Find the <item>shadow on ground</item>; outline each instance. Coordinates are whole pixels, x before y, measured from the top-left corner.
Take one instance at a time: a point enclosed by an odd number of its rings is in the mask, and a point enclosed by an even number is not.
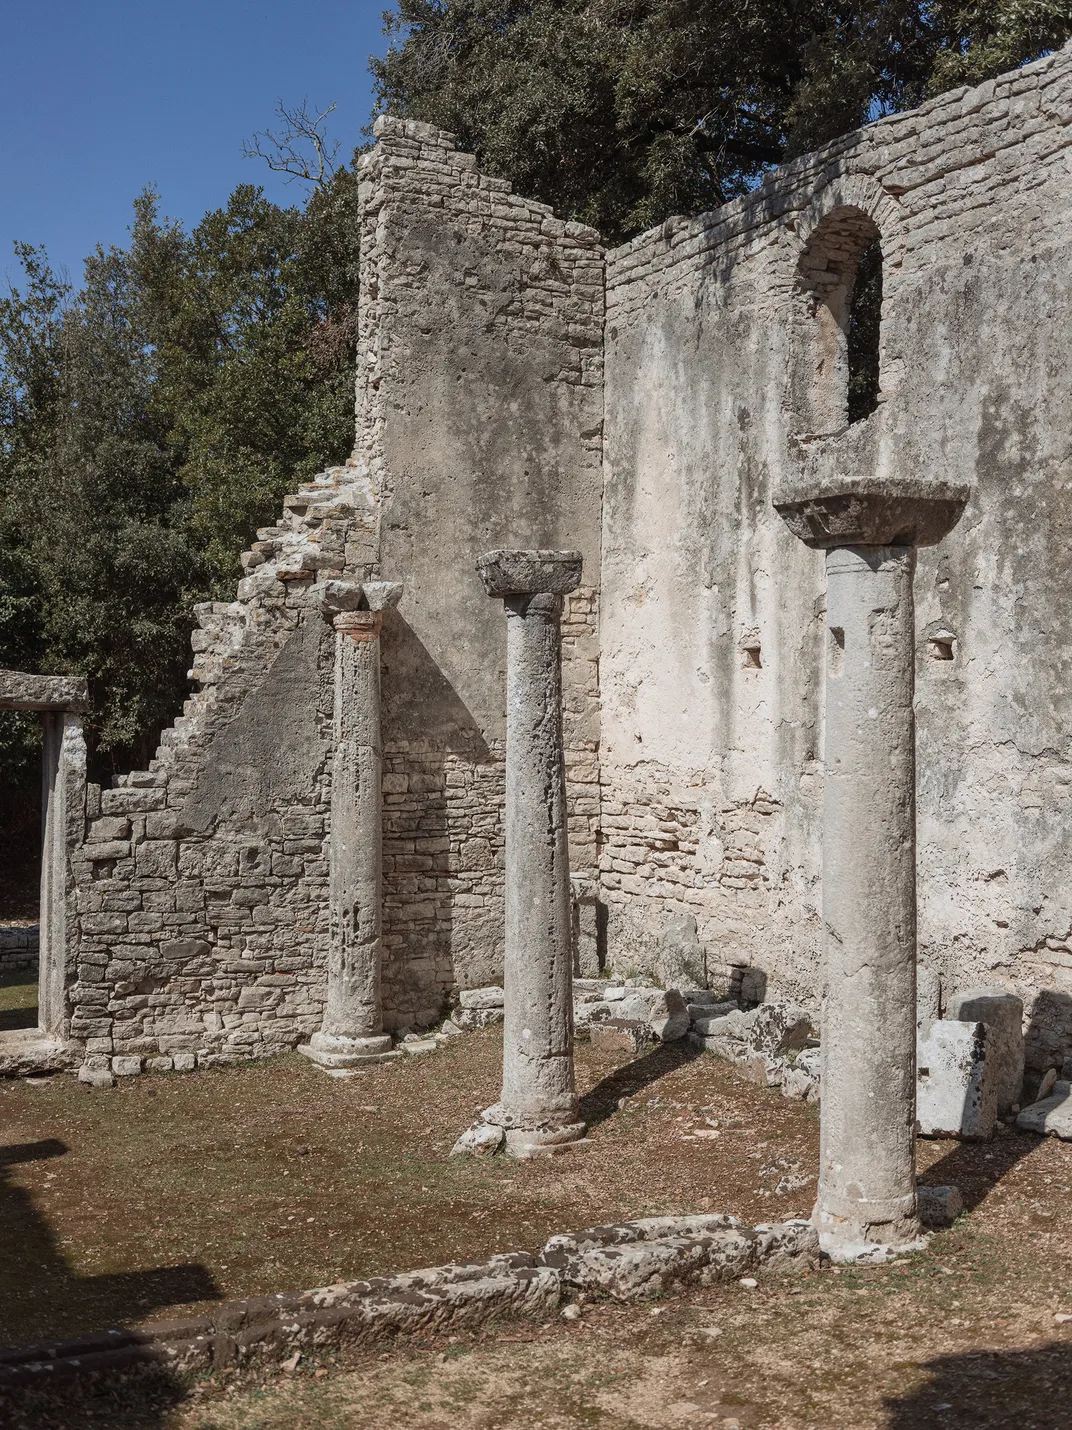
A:
[[[953,1185],[960,1189],[966,1212],[976,1209],[1004,1178],[1039,1145],[1039,1139],[1035,1134],[1011,1132],[986,1143],[972,1142],[955,1142],[949,1151],[920,1177],[921,1184],[934,1186]]]
[[[1016,1426],[1026,1430],[1063,1430],[1070,1422],[1072,1399],[1072,1343],[1058,1342],[1023,1350],[990,1350],[937,1358],[925,1366],[930,1376],[925,1386],[910,1396],[886,1400],[888,1430],[988,1430]]]
[[[119,1327],[142,1320],[157,1307],[220,1298],[220,1291],[207,1269],[197,1262],[128,1273],[80,1276],[70,1266],[49,1225],[25,1190],[11,1182],[8,1169],[25,1163],[61,1157],[69,1150],[58,1138],[34,1142],[0,1147],[0,1225],[3,1229],[3,1275],[0,1284],[4,1323],[18,1325],[18,1303],[38,1301],[43,1295],[62,1302],[90,1330]],[[0,1391],[0,1424],[13,1430],[81,1429],[156,1430],[185,1392],[174,1376],[161,1367],[148,1366],[131,1374],[76,1376],[37,1389]]]
[[[0,1422],[6,1430],[165,1430],[175,1409],[188,1396],[188,1387],[162,1366],[150,1365],[118,1371],[72,1375],[50,1384],[6,1391],[0,1388]]]
[[[667,1074],[701,1056],[701,1050],[691,1046],[685,1038],[671,1043],[660,1044],[651,1052],[616,1070],[598,1082],[580,1101],[580,1118],[591,1127],[607,1120],[617,1109],[621,1099],[634,1096]]]

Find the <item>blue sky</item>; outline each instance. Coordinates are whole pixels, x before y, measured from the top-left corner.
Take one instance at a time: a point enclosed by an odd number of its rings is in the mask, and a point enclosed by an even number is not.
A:
[[[242,158],[242,142],[273,123],[276,100],[338,106],[328,123],[347,155],[360,140],[373,103],[367,57],[382,50],[381,14],[388,0],[185,0],[168,4],[144,0],[0,0],[0,279],[19,274],[11,245],[16,238],[47,247],[52,262],[79,281],[82,261],[98,242],[124,244],[133,199],[147,183],[159,189],[163,213],[192,225],[206,210],[219,206],[238,182],[256,182],[279,202],[298,202],[304,190],[271,173],[261,161]]]

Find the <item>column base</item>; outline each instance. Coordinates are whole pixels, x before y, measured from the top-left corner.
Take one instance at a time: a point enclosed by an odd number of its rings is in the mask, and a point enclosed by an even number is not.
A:
[[[587,1149],[593,1143],[585,1137],[586,1123],[580,1122],[552,1131],[521,1128],[510,1128],[505,1130],[505,1149],[507,1154],[519,1160],[549,1157]]]
[[[391,1036],[379,1035],[352,1038],[316,1032],[310,1039],[309,1043],[299,1045],[297,1051],[325,1069],[342,1069],[397,1060],[404,1056],[401,1052],[393,1049]]]
[[[927,1245],[928,1237],[921,1227],[913,1197],[911,1211],[896,1209],[891,1216],[888,1207],[858,1205],[851,1216],[840,1215],[817,1204],[810,1218],[818,1234],[820,1251],[832,1261],[839,1263],[883,1262],[892,1256],[922,1249]]]

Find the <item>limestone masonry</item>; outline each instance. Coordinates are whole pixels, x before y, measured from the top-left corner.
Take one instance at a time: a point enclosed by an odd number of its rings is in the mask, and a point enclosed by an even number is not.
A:
[[[976,89],[957,91],[852,134],[769,174],[750,196],[606,252],[593,230],[560,219],[481,172],[451,136],[418,123],[382,117],[364,161],[355,453],[284,501],[283,515],[243,555],[244,577],[232,602],[198,606],[192,693],[149,765],[104,790],[86,783],[80,681],[0,675],[0,705],[43,712],[49,794],[41,925],[43,998],[38,1053],[110,1082],[111,1076],[263,1056],[298,1046],[357,1057],[445,1016],[459,992],[503,983],[507,624],[474,567],[482,552],[573,553],[581,582],[561,599],[562,719],[575,973],[656,980],[695,991],[692,1014],[667,999],[658,1016],[723,1037],[718,1000],[760,1003],[766,996],[816,1011],[822,998],[823,747],[829,664],[827,581],[821,552],[835,525],[905,554],[895,580],[915,592],[890,639],[905,644],[898,723],[877,721],[864,743],[910,732],[915,661],[918,953],[929,1028],[967,989],[1023,999],[1028,1074],[1060,1068],[1072,1052],[1072,47]],[[876,410],[850,423],[848,314],[857,262],[876,239],[881,244],[883,299]],[[912,1056],[910,1011],[894,1005],[888,1030],[902,1070]],[[859,494],[901,492],[907,505],[885,505],[872,531]],[[890,931],[897,988],[909,989],[906,940]],[[943,538],[912,524],[928,501]],[[909,883],[890,893],[890,909],[909,910]]]

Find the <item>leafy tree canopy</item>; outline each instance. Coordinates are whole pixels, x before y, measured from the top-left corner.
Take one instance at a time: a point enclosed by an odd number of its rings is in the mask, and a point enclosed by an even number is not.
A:
[[[398,0],[386,23],[394,41],[385,57],[372,63],[382,109],[452,129],[488,170],[555,207],[558,214],[590,223],[611,240],[622,240],[674,213],[699,213],[745,191],[763,167],[805,151],[872,118],[917,104],[931,93],[989,77],[1043,54],[1072,36],[1072,0],[599,0]]]
[[[356,178],[343,168],[318,187],[304,207],[279,208],[250,185],[237,188],[225,208],[207,215],[191,232],[161,218],[152,192],[137,200],[128,248],[98,249],[86,264],[80,292],[53,274],[43,253],[18,245],[24,281],[0,301],[0,665],[87,674],[95,707],[89,730],[99,769],[144,762],[181,703],[189,654],[190,606],[197,598],[233,596],[239,555],[257,526],[275,521],[282,495],[316,470],[345,458],[352,442],[352,345],[356,290]],[[0,731],[0,755],[10,776],[29,764],[30,723],[8,718]]]

